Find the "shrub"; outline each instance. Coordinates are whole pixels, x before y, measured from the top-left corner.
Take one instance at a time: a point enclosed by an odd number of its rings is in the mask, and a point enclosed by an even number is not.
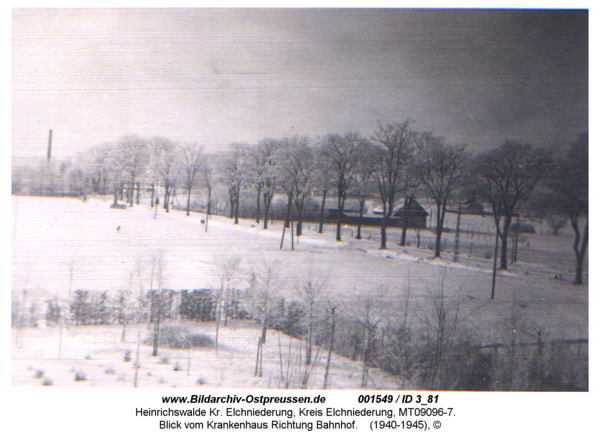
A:
[[[160,326],[158,340],[159,345],[174,348],[183,349],[193,347],[206,347],[213,346],[214,343],[211,337],[203,333],[197,332],[191,332],[189,326],[181,324],[172,324]],[[153,336],[150,336],[143,342],[147,345],[152,345],[153,341]]]
[[[283,298],[278,301],[276,308],[271,314],[268,323],[269,327],[293,337],[300,338],[306,334],[306,328],[303,321],[307,313],[305,306],[301,303],[295,300],[288,303]]]
[[[189,292],[185,290],[181,292],[181,302],[179,306],[179,312],[182,318],[191,320],[202,321],[208,321],[215,320],[215,301],[209,289],[202,289]]]
[[[129,362],[131,359],[131,350],[126,350],[124,354],[124,362]]]
[[[51,386],[53,385],[53,381],[51,379],[47,378],[43,380],[42,383],[43,386]]]
[[[61,314],[61,306],[57,301],[53,300],[49,300],[47,303],[48,307],[47,306],[46,319],[48,324],[57,324],[60,322]]]
[[[75,381],[83,381],[87,380],[87,376],[86,376],[85,372],[81,371],[77,371],[75,375]]]
[[[35,373],[35,378],[42,378],[44,374],[44,370],[36,370]]]
[[[214,345],[214,343],[211,337],[203,333],[191,333],[186,336],[187,340],[189,341],[192,347],[210,347]]]

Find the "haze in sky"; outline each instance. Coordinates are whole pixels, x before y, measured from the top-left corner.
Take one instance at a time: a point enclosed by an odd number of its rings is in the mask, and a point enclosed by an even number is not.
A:
[[[16,157],[45,157],[49,130],[53,130],[53,157],[67,157],[89,147],[117,141],[123,135],[157,136],[201,144],[209,151],[236,142],[257,143],[261,138],[305,135],[313,138],[333,132],[357,131],[369,136],[379,121],[402,121],[409,117],[415,120],[414,129],[431,130],[453,143],[467,143],[471,152],[490,149],[509,139],[550,147],[568,145],[588,127],[588,12],[584,10],[314,9],[14,9],[12,23],[12,154]]]

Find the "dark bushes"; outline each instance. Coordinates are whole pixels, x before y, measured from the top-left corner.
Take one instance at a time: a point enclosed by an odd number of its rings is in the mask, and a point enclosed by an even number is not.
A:
[[[161,346],[172,348],[182,349],[194,347],[210,347],[214,345],[213,339],[204,333],[198,332],[192,332],[188,326],[183,324],[170,324],[161,326],[159,330],[158,343]],[[153,335],[144,340],[145,345],[152,345],[154,339]]]

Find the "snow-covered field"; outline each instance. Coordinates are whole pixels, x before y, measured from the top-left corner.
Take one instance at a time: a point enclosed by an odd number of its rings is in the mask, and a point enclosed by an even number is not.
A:
[[[263,352],[263,377],[255,377],[256,343],[261,333],[260,328],[248,323],[235,321],[219,331],[220,347],[217,354],[214,347],[191,348],[189,352],[185,349],[160,348],[158,356],[153,358],[151,346],[141,345],[137,381],[137,387],[179,387],[258,388],[267,389],[286,388],[286,380],[291,388],[300,388],[302,367],[299,349],[303,348],[299,341],[269,330]],[[129,326],[126,342],[121,342],[122,327],[116,326],[73,326],[68,329],[63,329],[62,340],[57,327],[41,329],[25,328],[13,334],[12,384],[25,386],[40,385],[48,378],[54,386],[81,388],[90,387],[110,387],[119,388],[132,387],[136,378],[134,365],[136,361],[138,328],[142,339],[148,335],[147,326]],[[340,389],[349,388],[359,388],[361,383],[362,364],[336,355],[332,360],[328,379],[329,387]],[[326,351],[320,350],[315,365],[311,367],[307,388],[323,389],[325,364],[327,357]],[[370,372],[371,387],[394,389],[401,387],[401,381],[373,368]],[[214,325],[191,324],[198,330],[214,336]],[[130,361],[123,361],[127,350],[131,350]],[[86,380],[75,381],[76,374],[84,376]]]
[[[490,301],[492,260],[461,255],[460,263],[452,263],[450,254],[444,254],[443,260],[433,260],[431,251],[413,247],[401,248],[391,238],[388,251],[380,251],[376,239],[357,241],[345,236],[342,243],[335,242],[333,233],[317,234],[314,227],[305,226],[305,232],[291,252],[288,232],[283,250],[279,250],[282,224],[277,223],[266,230],[247,219],[234,226],[230,219],[215,216],[209,222],[207,233],[200,221],[205,216],[193,213],[188,217],[181,211],[165,212],[159,209],[157,217],[147,203],[122,210],[110,208],[110,200],[90,199],[85,203],[78,199],[22,197],[12,196],[12,299],[27,307],[36,302],[40,319],[46,309],[45,300],[56,297],[66,298],[71,290],[81,289],[115,291],[131,288],[137,264],[148,268],[152,258],[162,252],[166,271],[164,287],[175,289],[217,287],[219,282],[215,267],[217,260],[234,256],[241,257],[243,272],[276,261],[287,286],[281,293],[293,297],[293,283],[315,274],[326,275],[329,294],[350,312],[361,297],[375,289],[387,289],[384,306],[389,310],[400,309],[410,288],[409,321],[417,325],[430,293],[443,283],[444,293],[450,296],[459,295],[466,325],[480,342],[502,342],[505,331],[502,323],[513,309],[517,309],[519,316],[544,329],[551,338],[573,339],[588,337],[588,287],[571,285],[571,276],[558,279],[554,268],[520,262],[498,276],[495,301]],[[36,369],[53,370],[56,384],[74,382],[72,369],[87,368],[88,378],[83,385],[130,385],[133,368],[122,360],[123,350],[118,327],[72,327],[63,334],[61,361],[55,359],[58,349],[57,328],[13,329],[13,384],[41,384],[33,376]],[[192,385],[201,377],[209,385],[278,387],[275,378],[279,365],[277,336],[273,334],[265,356],[269,370],[262,379],[254,378],[253,357],[256,353],[257,327],[250,326],[224,330],[223,349],[217,357],[212,350],[193,350],[191,361],[204,366],[192,365],[193,373],[172,370],[174,361],[187,368],[187,350],[168,353],[170,365],[154,363],[148,356],[141,363],[148,364],[139,380],[148,385]],[[360,383],[360,364],[337,357],[336,387],[357,387]],[[550,236],[530,236],[534,245],[564,248],[563,259],[572,260],[571,237],[562,237],[559,246]],[[379,373],[381,387],[398,387],[398,382]],[[315,386],[322,385],[322,371],[315,371]],[[135,342],[133,329],[128,335],[129,343]],[[287,345],[289,339],[282,335],[280,345]],[[112,367],[116,373],[105,373],[105,367]],[[378,229],[368,232],[377,239]],[[272,361],[266,359],[269,354],[275,355]]]

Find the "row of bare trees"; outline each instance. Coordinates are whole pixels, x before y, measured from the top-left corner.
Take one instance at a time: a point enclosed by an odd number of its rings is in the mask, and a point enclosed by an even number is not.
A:
[[[189,216],[193,191],[206,194],[205,209],[207,216],[211,214],[213,191],[217,189],[225,193],[230,216],[236,225],[240,220],[240,198],[255,196],[256,222],[268,228],[274,196],[278,195],[287,200],[286,222],[293,214],[296,219],[296,234],[300,237],[307,203],[320,197],[319,232],[323,231],[327,197],[334,197],[337,206],[336,239],[342,240],[341,231],[346,201],[351,198],[359,203],[359,218],[356,238],[361,239],[361,223],[369,201],[381,211],[381,249],[387,249],[387,228],[401,201],[405,205],[418,196],[430,198],[435,204],[435,258],[440,256],[446,210],[449,206],[470,198],[479,199],[493,214],[497,235],[501,242],[500,269],[507,269],[509,232],[515,218],[534,206],[548,216],[568,217],[575,233],[576,283],[582,283],[583,260],[587,249],[588,233],[588,135],[583,133],[566,155],[555,160],[549,150],[509,140],[489,152],[473,155],[468,152],[466,145],[448,143],[443,137],[413,129],[414,121],[407,119],[401,122],[380,123],[369,138],[355,132],[327,135],[314,141],[308,137],[266,138],[254,145],[236,144],[214,154],[207,154],[195,143],[176,143],[161,137],[147,139],[137,136],[125,136],[115,143],[92,148],[85,152],[67,173],[77,194],[93,192],[114,195],[114,203],[122,196],[129,205],[140,202],[140,192],[149,192],[152,207],[162,190],[163,208],[167,211],[178,189],[187,196],[186,209]],[[405,245],[409,216],[406,207],[400,245]]]

